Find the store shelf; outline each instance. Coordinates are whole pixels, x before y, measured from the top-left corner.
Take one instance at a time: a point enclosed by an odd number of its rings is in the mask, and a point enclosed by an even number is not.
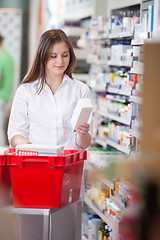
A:
[[[104,85],[103,87],[99,85],[98,87],[97,85],[94,87],[92,87],[90,83],[90,86],[88,83],[88,85],[92,90],[94,92],[102,93],[106,93],[105,89],[104,91]]]
[[[99,65],[103,65],[108,66],[108,62],[107,61],[103,59],[100,59],[96,61],[95,64]]]
[[[101,116],[108,118],[108,113],[101,110],[97,110],[95,113]]]
[[[96,113],[99,115],[103,116],[104,117],[109,118],[118,122],[122,123],[126,125],[130,125],[131,120],[130,119],[126,119],[119,116],[116,116],[116,115],[101,111],[102,110],[98,110]]]
[[[117,103],[121,103],[124,104],[128,102],[128,99],[123,99],[119,98],[109,97],[107,95],[107,101],[117,102],[116,103],[119,102]]]
[[[100,181],[106,185],[111,189],[114,189],[114,182],[112,182],[112,181],[105,178],[100,178]]]
[[[74,46],[74,52],[77,59],[78,60],[82,60],[86,61],[86,55],[85,57],[86,53],[86,50],[85,49],[75,48]]]
[[[131,68],[132,64],[132,62],[128,63],[127,61],[116,61],[118,62],[114,61],[108,61],[108,65],[110,66],[114,66],[121,67]]]
[[[87,205],[102,219],[108,224],[111,229],[113,229],[113,224],[114,226],[113,219],[113,218],[109,216],[103,214],[98,208],[92,201],[92,200],[89,199],[86,195],[86,193],[84,199],[84,200]]]
[[[93,38],[89,38],[89,40],[93,41],[97,41],[113,39],[121,39],[125,38],[129,39],[127,38],[132,39],[133,37],[133,31],[129,31],[129,32],[111,33],[108,35],[107,34],[105,35],[98,36]]]
[[[121,145],[116,143],[113,141],[109,139],[107,139],[107,145],[109,145],[115,148],[120,151],[125,153],[129,155],[130,153],[130,149],[127,148],[122,146]]]
[[[144,70],[140,69],[131,68],[130,72],[128,73],[133,74],[143,75],[143,71]]]
[[[115,81],[113,72],[119,77],[123,76],[117,71],[122,69],[125,77],[133,77],[128,74],[134,74],[143,75],[144,67],[143,69],[143,64],[138,64],[138,62],[142,62],[141,58],[142,56],[140,47],[138,47],[137,54],[135,58],[133,59],[129,57],[126,59],[129,61],[111,61],[115,59],[111,55],[107,64],[108,68],[103,73],[102,68],[96,59],[93,68],[95,67],[95,73],[93,70],[93,76],[98,79],[98,84],[100,79],[99,75],[105,77],[101,80],[106,79],[107,88],[105,87],[101,94],[106,95],[106,93],[112,93],[110,95],[114,95],[115,99],[108,99],[106,100],[117,101],[115,94],[116,95],[127,96],[123,99],[127,99],[127,103],[135,102],[133,103],[142,104],[142,99],[138,96],[132,96],[132,87],[130,86],[125,88],[125,85],[121,85],[119,80],[118,83],[114,85]],[[117,144],[120,142],[110,138],[103,139],[96,137],[95,142],[104,147],[108,147],[112,149],[112,147],[119,152],[124,156],[132,154],[134,149],[138,150],[139,139],[141,139],[141,135],[131,129],[129,130],[131,124],[131,120],[135,120],[134,116],[130,116],[123,114],[114,113],[111,108],[111,111],[109,112],[106,106],[101,104],[99,108],[103,110],[96,109],[95,114],[102,116],[95,119],[99,123],[99,127],[101,127],[105,124],[112,123],[116,125],[120,125],[123,124],[127,126],[127,133],[136,138],[132,146]],[[144,44],[145,39],[146,35],[137,35],[136,31],[122,32],[121,34],[118,30],[114,33],[104,37],[96,35],[92,43],[96,50],[96,46],[99,51],[101,42],[97,42],[103,40],[109,50],[114,42],[127,42],[127,44],[134,46],[140,46]],[[113,232],[112,240],[116,240],[119,239],[119,218],[115,216],[113,217],[102,212],[91,199],[85,196],[85,203],[111,227]],[[110,195],[110,200],[116,204],[121,210],[125,215],[125,211],[128,211],[128,208],[125,208],[125,200],[113,193],[114,191],[114,182],[111,181],[101,176],[98,180],[110,187],[113,191],[110,192],[114,195]],[[138,83],[143,81],[143,78],[138,78]],[[133,40],[133,33],[138,38]],[[139,25],[137,23],[136,28],[138,32]],[[133,93],[136,93],[136,91],[133,86]],[[132,103],[131,106],[135,107],[133,106],[136,105]],[[96,72],[96,68],[101,70],[97,71]],[[101,101],[94,101],[99,103]],[[93,58],[90,59],[94,62]],[[132,48],[130,45],[130,50]],[[138,55],[139,51],[141,53]],[[96,74],[99,76],[97,78]],[[96,99],[97,95],[95,93]],[[111,29],[109,32],[113,30]],[[116,132],[116,126],[115,129]]]
[[[108,66],[108,62],[106,60],[102,59],[98,59],[96,60],[92,59],[91,61],[91,59],[87,59],[87,63],[89,64],[96,65],[103,66],[107,67]]]
[[[142,98],[137,96],[130,96],[130,101],[133,102],[140,104],[142,104]]]
[[[75,73],[71,74],[73,75],[73,78],[77,79],[83,82],[87,82],[88,78],[89,80],[89,75],[87,74],[82,74],[84,73],[81,74]]]
[[[115,202],[116,206],[118,206],[121,210],[122,212],[125,208],[125,206],[124,206],[122,202],[121,204],[121,200],[117,198],[113,197],[115,196],[110,195],[110,199],[114,204]]]
[[[123,118],[119,116],[117,116],[113,114],[107,113],[107,117],[118,122],[122,123],[126,125],[130,125],[131,120],[129,119]]]
[[[126,32],[119,32],[121,33],[118,32],[109,34],[109,39],[116,39],[114,38],[119,39],[123,38],[121,39],[126,38],[133,38],[133,31],[128,31]]]
[[[144,39],[132,39],[131,41],[131,45],[134,46],[140,46],[144,44]]]
[[[63,31],[64,29],[64,31],[69,37],[74,36],[78,36],[79,38],[81,34],[86,32],[87,29],[83,27],[77,26],[64,26]]]
[[[87,40],[92,41],[105,41],[109,39],[109,35],[105,34],[106,35],[102,35],[95,37],[89,37],[89,39]]]
[[[131,94],[131,90],[125,89],[121,89],[110,87],[108,87],[107,90],[108,93],[113,93],[121,95],[130,96]]]
[[[100,138],[96,137],[95,139],[95,143],[99,144],[100,145],[105,148],[108,146],[106,145],[109,145],[114,148],[124,153],[129,155],[130,153],[130,149],[126,148],[127,147],[121,146],[122,145],[116,143],[112,140],[107,138],[108,139],[104,140]],[[136,137],[139,138],[139,137],[140,136]]]
[[[119,222],[117,218],[116,217],[112,217],[108,215],[104,215],[96,206],[86,195],[86,193],[84,199],[84,200],[87,205],[103,220],[107,223],[112,230],[112,240],[117,240],[119,235]]]
[[[107,147],[106,139],[102,139],[98,137],[96,137],[95,140],[95,142],[105,148]]]
[[[134,130],[130,129],[129,133],[134,137],[139,139],[140,141],[141,139],[141,134],[138,132]]]

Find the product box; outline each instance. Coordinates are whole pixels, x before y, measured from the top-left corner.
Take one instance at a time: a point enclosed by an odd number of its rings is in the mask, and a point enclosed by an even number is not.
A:
[[[91,114],[93,107],[92,103],[90,98],[81,98],[79,99],[72,116],[70,123],[71,127],[73,131],[76,131],[76,127],[79,125],[84,124],[82,123],[87,123],[89,120],[89,118]]]
[[[4,155],[8,154],[9,148],[10,147],[1,147],[0,145],[0,155]]]
[[[52,155],[50,156],[58,155],[62,155],[64,152],[64,146],[58,145],[50,145],[34,144],[20,144],[22,145],[17,145],[15,149],[16,154],[19,155],[36,155],[47,156]]]

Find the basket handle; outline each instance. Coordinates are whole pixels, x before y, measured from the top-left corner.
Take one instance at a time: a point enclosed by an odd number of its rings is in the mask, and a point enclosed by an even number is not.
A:
[[[39,158],[37,162],[34,158],[27,158],[23,160],[23,162],[28,163],[48,163],[49,162],[48,159],[43,158],[41,159]]]

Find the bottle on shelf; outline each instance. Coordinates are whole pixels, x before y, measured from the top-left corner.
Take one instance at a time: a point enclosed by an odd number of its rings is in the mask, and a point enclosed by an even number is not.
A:
[[[111,230],[108,225],[108,224],[105,223],[103,219],[101,222],[101,223],[98,234],[98,240],[111,240],[111,235],[110,232],[111,234]]]
[[[92,215],[91,215],[88,221],[88,240],[97,240],[98,238],[98,230],[100,226],[101,220],[99,216],[95,214],[94,214]]]

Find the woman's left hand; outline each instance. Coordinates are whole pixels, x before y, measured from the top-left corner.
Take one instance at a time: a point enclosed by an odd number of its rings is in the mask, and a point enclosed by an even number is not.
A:
[[[88,134],[88,132],[90,128],[90,124],[86,123],[83,124],[78,126],[77,126],[76,130],[77,134],[83,136],[81,135],[85,135],[87,132]]]

